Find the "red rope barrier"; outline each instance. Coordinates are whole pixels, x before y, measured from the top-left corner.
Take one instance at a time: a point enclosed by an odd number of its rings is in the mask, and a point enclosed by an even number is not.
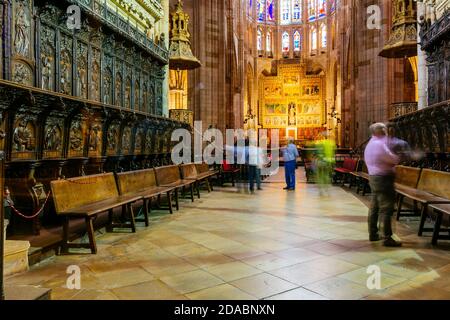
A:
[[[11,201],[9,200],[7,200],[7,202],[13,211],[15,213],[19,216],[25,219],[31,220],[35,218],[41,214],[49,200],[51,194],[51,190],[48,194],[46,199],[44,203],[40,209],[32,215],[30,216],[25,215],[15,208]]]

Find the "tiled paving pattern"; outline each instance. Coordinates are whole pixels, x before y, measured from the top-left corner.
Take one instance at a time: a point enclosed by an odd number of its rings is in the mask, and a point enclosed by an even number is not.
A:
[[[53,288],[52,299],[295,299],[450,299],[450,244],[443,242],[439,249],[431,247],[429,238],[419,238],[416,234],[417,222],[396,224],[396,232],[404,242],[404,248],[390,249],[368,242],[366,227],[367,207],[345,188],[333,187],[329,196],[320,197],[317,187],[300,182],[296,193],[283,191],[278,179],[272,179],[272,183],[263,184],[264,190],[252,195],[237,188],[218,188],[211,194],[203,193],[202,199],[192,204],[188,200],[184,201],[179,212],[171,216],[164,213],[156,213],[149,228],[139,228],[138,234],[105,234],[98,237],[99,255],[75,255],[54,257],[34,267],[27,273],[9,278],[6,284],[24,284]],[[81,290],[69,290],[66,286],[66,268],[70,265],[79,265],[82,271]],[[367,289],[367,268],[370,264],[380,266],[382,273],[381,290]]]

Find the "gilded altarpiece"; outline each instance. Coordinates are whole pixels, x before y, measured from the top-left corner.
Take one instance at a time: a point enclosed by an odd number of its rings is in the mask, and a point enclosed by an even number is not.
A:
[[[317,75],[307,75],[305,65],[299,64],[278,65],[278,72],[277,76],[264,77],[260,82],[259,99],[259,109],[260,125],[266,129],[286,129],[287,135],[291,129],[296,132],[295,139],[313,139],[316,132],[322,127],[326,120],[325,113],[325,97],[323,76]]]

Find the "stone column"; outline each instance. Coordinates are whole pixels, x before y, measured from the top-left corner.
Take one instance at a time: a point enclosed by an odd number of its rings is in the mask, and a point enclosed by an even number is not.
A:
[[[417,74],[418,81],[417,86],[418,84],[418,108],[420,109],[425,108],[428,104],[428,73],[426,65],[426,59],[427,57],[425,52],[421,50],[420,41],[421,41],[420,36],[420,30],[421,28],[419,24],[417,28],[418,32],[417,34],[418,38],[418,65],[417,69],[418,75]],[[426,5],[422,2],[417,2],[417,13],[419,23],[422,16],[426,18]]]
[[[164,10],[164,16],[160,22],[161,23],[160,32],[165,34],[165,47],[169,49],[169,23],[170,11],[169,0],[161,0],[161,4]],[[166,72],[162,90],[163,94],[162,103],[162,111],[164,116],[168,116],[169,114],[169,67],[168,64],[165,68]]]

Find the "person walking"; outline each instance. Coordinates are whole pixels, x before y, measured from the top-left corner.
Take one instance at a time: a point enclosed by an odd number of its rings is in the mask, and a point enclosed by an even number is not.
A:
[[[250,192],[254,192],[255,179],[256,181],[257,189],[262,191],[261,184],[261,169],[264,163],[263,159],[262,154],[263,153],[261,148],[251,144],[248,148],[249,159],[248,162],[249,170],[248,174],[249,186]]]
[[[287,146],[282,150],[283,154],[284,163],[285,169],[285,174],[286,186],[284,190],[294,191],[296,187],[296,179],[295,175],[296,167],[296,162],[299,155],[297,147],[294,143],[294,139],[289,137]]]
[[[400,158],[389,149],[386,124],[380,123],[375,123],[370,128],[372,136],[365,150],[364,157],[369,173],[369,182],[372,192],[372,200],[368,216],[369,238],[373,242],[381,240],[379,235],[378,222],[381,218],[384,231],[384,246],[389,247],[400,247],[402,243],[393,239],[392,223],[392,219],[394,211],[395,197],[395,166],[400,162]]]

